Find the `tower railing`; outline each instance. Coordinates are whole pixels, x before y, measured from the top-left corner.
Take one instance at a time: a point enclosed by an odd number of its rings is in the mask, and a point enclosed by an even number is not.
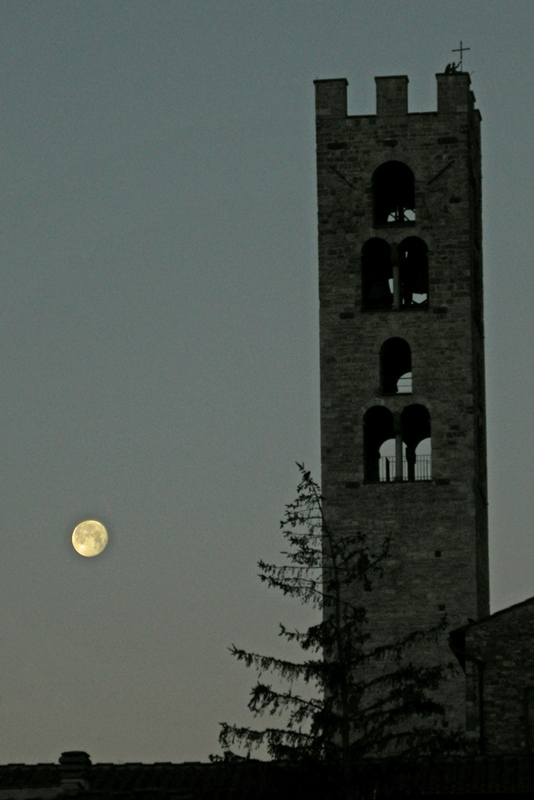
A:
[[[416,455],[413,481],[428,481],[432,479],[431,468],[431,454]],[[379,482],[394,482],[396,479],[396,460],[395,456],[382,456],[379,460]],[[408,463],[406,458],[402,459],[402,481],[409,481],[409,476]]]

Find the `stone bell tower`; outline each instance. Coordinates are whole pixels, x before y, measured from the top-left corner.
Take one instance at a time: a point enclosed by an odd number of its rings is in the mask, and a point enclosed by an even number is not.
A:
[[[377,638],[395,640],[402,634],[429,627],[445,612],[450,630],[489,613],[481,221],[480,117],[467,73],[437,74],[437,112],[408,113],[408,77],[376,77],[376,115],[347,116],[347,80],[316,80],[320,314],[322,461],[322,485],[327,516],[334,531],[359,530],[378,542],[392,533],[391,555],[382,580],[366,601],[373,633]],[[448,720],[463,725],[464,690],[461,675],[447,693]],[[438,657],[452,661],[445,636]]]

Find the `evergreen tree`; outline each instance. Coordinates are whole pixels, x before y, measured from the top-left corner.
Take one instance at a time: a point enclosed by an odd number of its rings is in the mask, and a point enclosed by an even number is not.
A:
[[[386,537],[377,552],[371,551],[364,532],[336,535],[325,518],[319,486],[299,463],[300,479],[296,499],[288,505],[280,527],[289,547],[283,554],[287,561],[282,566],[259,561],[261,580],[288,596],[321,610],[322,620],[302,632],[280,625],[280,635],[301,648],[304,657],[298,662],[257,654],[235,646],[230,647],[232,655],[247,666],[256,668],[258,676],[247,708],[257,717],[268,714],[285,718],[284,725],[259,729],[223,723],[219,740],[227,758],[235,756],[230,749],[236,745],[248,753],[265,745],[268,753],[274,760],[320,764],[334,768],[346,787],[350,786],[352,765],[367,756],[400,755],[418,755],[458,751],[462,746],[462,734],[445,730],[437,724],[445,709],[432,697],[453,666],[419,664],[410,659],[411,652],[420,641],[438,637],[445,627],[445,618],[430,629],[414,632],[394,642],[375,645],[368,623],[365,604],[353,598],[363,598],[379,583],[389,556],[391,537]],[[262,679],[268,673],[278,675],[287,687],[282,691]]]

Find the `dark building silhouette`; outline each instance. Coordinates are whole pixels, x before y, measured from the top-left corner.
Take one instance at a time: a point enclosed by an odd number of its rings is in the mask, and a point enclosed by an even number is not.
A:
[[[472,623],[453,632],[450,637],[451,645],[465,671],[466,727],[478,743],[480,752],[487,755],[508,754],[526,754],[534,757],[534,597]]]
[[[62,754],[58,763],[29,765],[19,764],[0,765],[0,800],[60,800],[67,797],[76,800],[272,800],[334,800],[339,796],[331,780],[323,780],[316,774],[285,765],[251,760],[238,763],[162,763],[148,764],[134,763],[118,764],[102,763],[92,764],[87,753],[76,751]],[[476,798],[482,796],[500,798],[525,798],[531,796],[534,788],[531,760],[524,757],[502,756],[429,760],[413,762],[365,762],[359,767],[354,789],[354,798],[396,798],[435,797],[444,800],[449,797]]]

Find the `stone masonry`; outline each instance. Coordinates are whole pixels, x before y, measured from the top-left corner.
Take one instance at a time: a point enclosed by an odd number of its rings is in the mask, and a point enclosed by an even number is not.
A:
[[[392,532],[391,555],[383,578],[365,601],[376,640],[394,640],[404,633],[429,627],[445,612],[450,630],[489,614],[481,228],[480,117],[467,73],[437,74],[437,112],[408,113],[408,77],[376,77],[377,115],[347,116],[347,80],[316,80],[317,171],[318,195],[321,392],[322,485],[330,528],[340,533],[359,529],[377,543]],[[431,446],[430,467],[424,479],[407,479],[398,474],[378,479],[366,465],[364,418],[370,409],[383,409],[394,421],[398,465],[403,445],[400,419],[408,405],[429,417]],[[361,249],[372,239],[394,255],[406,237],[415,237],[429,249],[426,302],[402,305],[398,289],[389,308],[371,306],[366,302]],[[399,162],[413,172],[415,193],[413,218],[377,221],[374,170],[389,162]],[[411,384],[409,393],[384,393],[381,375],[381,347],[391,339],[407,341],[411,354]],[[465,725],[464,677],[460,673],[446,689],[447,723]],[[451,662],[445,635],[438,649],[421,656]],[[380,432],[373,431],[374,441],[381,444]],[[393,286],[395,273],[391,267],[389,286]]]
[[[466,672],[466,695],[467,729],[479,742],[479,751],[486,755],[534,754],[534,597],[478,621],[452,633],[451,642]]]

